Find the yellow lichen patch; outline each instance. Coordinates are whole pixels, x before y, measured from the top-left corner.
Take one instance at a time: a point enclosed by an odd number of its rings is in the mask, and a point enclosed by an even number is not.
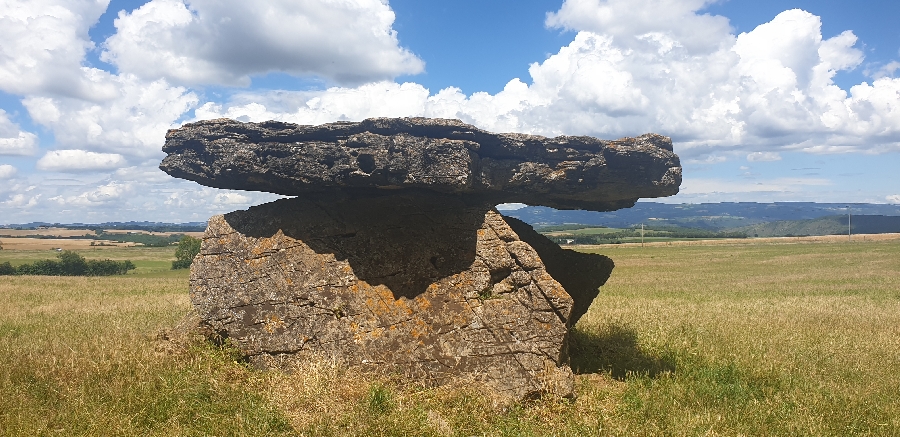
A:
[[[369,338],[372,339],[376,339],[384,335],[384,328],[379,327],[369,332]]]
[[[431,301],[423,295],[415,296],[414,301],[420,311],[429,310],[432,306]],[[437,289],[436,284],[433,284],[429,287],[428,291],[434,293]]]
[[[275,332],[275,330],[279,328],[283,328],[284,322],[277,314],[271,314],[266,317],[264,328],[267,332],[271,334]]]
[[[411,301],[404,298],[403,298],[393,300],[393,305],[395,309],[401,312],[405,312],[407,314],[412,314],[414,309],[409,305]],[[389,299],[393,298],[392,293]],[[386,300],[387,302],[391,302],[390,300]]]
[[[267,252],[271,252],[277,249],[278,243],[277,239],[273,238],[263,238],[258,240],[257,244],[252,248],[251,252],[256,256],[260,256]]]
[[[422,319],[416,318],[410,322],[415,325],[410,329],[410,335],[417,339],[421,337],[429,335],[431,330],[429,325],[425,323]]]

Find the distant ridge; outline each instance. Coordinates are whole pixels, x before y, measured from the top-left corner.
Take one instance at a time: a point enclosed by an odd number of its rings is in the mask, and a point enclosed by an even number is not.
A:
[[[653,202],[638,202],[634,207],[611,212],[601,212],[558,210],[542,207],[525,207],[520,209],[500,211],[504,215],[514,217],[526,222],[537,228],[570,224],[579,224],[617,228],[627,228],[643,224],[655,226],[671,226],[712,230],[733,229],[780,221],[812,220],[832,216],[842,216],[844,220],[844,231],[846,231],[846,215],[849,207],[852,216],[900,216],[900,205],[892,204],[791,202],[762,203],[748,202],[734,202],[691,204],[668,204]],[[886,223],[892,223],[890,219],[871,218],[869,222],[860,222],[860,225],[882,226]]]
[[[68,224],[41,222],[34,222],[23,224],[9,224],[0,226],[0,228],[15,229],[36,229],[44,227],[52,227],[72,229],[81,229],[94,230],[98,229],[113,230],[141,230],[151,232],[202,232],[206,230],[207,222],[167,223],[163,222],[133,221],[127,222],[107,222],[94,224],[74,223]]]
[[[848,230],[848,216],[829,216],[811,220],[777,221],[733,229],[733,231],[741,232],[754,237],[772,237],[826,235],[847,234]],[[900,216],[866,215],[851,216],[850,225],[850,233],[857,234],[900,233]]]

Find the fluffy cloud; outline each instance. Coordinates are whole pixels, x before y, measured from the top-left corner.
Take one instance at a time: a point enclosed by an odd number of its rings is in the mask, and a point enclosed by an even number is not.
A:
[[[12,195],[8,200],[2,202],[3,205],[11,207],[27,209],[36,206],[41,196],[40,195],[32,196],[26,194],[20,193]]]
[[[89,207],[93,207],[118,201],[135,190],[130,184],[124,184],[116,182],[111,182],[75,196],[58,196],[48,199],[62,206]]]
[[[677,48],[684,49],[689,52],[711,53],[731,42],[729,36],[731,30],[728,19],[720,16],[699,15],[695,12],[717,0],[566,0],[558,12],[548,14],[546,24],[552,28],[561,28],[577,31],[588,31],[613,37],[621,40],[620,44],[643,50],[648,45],[657,45],[656,50],[664,54]]]
[[[168,194],[164,203],[167,208],[182,214],[189,211],[209,211],[215,213],[223,213],[234,210],[235,206],[248,206],[272,201],[284,197],[279,195],[268,193],[215,189],[206,187],[198,187],[193,183],[181,181],[172,187],[163,189]]]
[[[124,166],[126,162],[125,158],[120,154],[98,153],[81,150],[58,150],[56,151],[50,151],[37,161],[37,168],[43,170],[61,172],[73,172],[88,171],[109,170]]]
[[[886,196],[887,203],[900,204],[900,194],[896,194],[894,195],[890,195]]]
[[[875,79],[879,79],[885,77],[893,77],[898,70],[900,70],[900,62],[896,61],[892,61],[873,69],[867,69],[865,72],[867,75]]]
[[[6,112],[0,109],[0,155],[21,155],[25,156],[35,154],[37,147],[37,136],[29,132],[21,131],[19,127],[8,119]]]
[[[0,3],[0,60],[0,90],[13,94],[50,93],[88,98],[102,92],[85,75],[90,69],[81,67],[85,53],[94,46],[88,36],[88,30],[106,10],[109,0],[6,0]]]
[[[184,88],[169,86],[165,80],[145,82],[133,75],[114,75],[99,71],[91,79],[111,88],[113,94],[101,102],[60,96],[31,96],[24,99],[23,103],[34,121],[50,128],[54,133],[57,147],[67,147],[93,150],[105,153],[115,153],[143,159],[160,156],[165,133],[181,115],[197,104],[198,97]]]
[[[0,167],[0,180],[11,179],[17,174],[17,170],[14,166],[6,164],[2,164]]]
[[[373,116],[395,117],[420,115],[429,99],[429,91],[420,85],[412,83],[376,82],[353,88],[334,87],[324,91],[274,91],[263,94],[251,93],[241,93],[233,97],[229,105],[206,103],[195,111],[196,119],[205,119],[225,117],[246,121],[280,120],[304,124],[318,124],[342,120],[358,120]]]
[[[246,195],[237,193],[229,192],[231,193],[225,193],[217,194],[215,198],[215,203],[229,205],[247,205],[251,204],[252,198]]]
[[[316,92],[271,92],[264,94],[245,93],[224,104],[207,104],[195,113],[196,118],[230,117],[246,120],[276,119],[307,124],[338,120],[355,120],[372,116],[425,116],[458,118],[490,130],[527,132],[547,135],[582,134],[616,137],[656,131],[673,137],[678,152],[686,159],[702,159],[706,156],[749,149],[754,151],[747,159],[774,159],[780,151],[799,150],[815,153],[900,151],[900,79],[884,78],[852,87],[849,94],[832,82],[836,72],[857,67],[864,59],[852,31],[828,39],[822,38],[820,18],[800,10],[785,11],[752,31],[734,36],[725,18],[697,14],[708,1],[680,1],[568,0],[557,13],[548,15],[547,25],[579,30],[572,42],[544,61],[530,66],[531,85],[514,78],[498,94],[476,93],[468,97],[452,87],[433,94],[417,84],[375,83],[353,88],[338,87]]]
[[[780,154],[776,152],[754,152],[747,155],[747,160],[751,162],[771,162],[778,161],[782,159]]]
[[[129,14],[121,12],[116,22],[117,33],[106,41],[102,59],[115,65],[122,71],[136,74],[148,80],[164,77],[179,84],[200,84],[249,85],[249,75],[278,71],[301,75],[314,75],[345,83],[359,83],[422,72],[425,64],[409,51],[400,47],[396,33],[392,28],[395,15],[384,0],[333,0],[311,1],[276,0],[264,2],[248,2],[240,0],[153,0]]]
[[[116,75],[100,69],[83,66],[86,52],[94,47],[87,32],[107,8],[108,0],[11,0],[0,5],[0,90],[25,96],[22,102],[34,122],[46,126],[53,132],[57,148],[79,149],[142,158],[159,155],[165,131],[173,126],[175,121],[198,102],[197,95],[180,87],[172,87],[163,79],[144,80],[134,75],[124,74]],[[32,154],[36,151],[37,137],[31,133],[21,132],[0,112],[0,154]],[[39,168],[73,168],[51,154],[41,159]],[[89,165],[83,169],[105,168],[113,161],[105,160],[101,167]],[[87,162],[84,154],[75,166]]]

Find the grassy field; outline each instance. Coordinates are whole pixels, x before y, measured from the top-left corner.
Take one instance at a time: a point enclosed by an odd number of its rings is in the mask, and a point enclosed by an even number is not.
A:
[[[189,309],[186,271],[168,271],[175,249],[119,248],[80,252],[87,258],[131,259],[139,268],[127,276],[94,278],[0,277],[0,434],[5,435],[605,435],[885,435],[900,434],[900,241],[815,241],[771,240],[755,243],[751,240],[733,244],[622,245],[598,249],[615,259],[617,270],[573,333],[572,364],[577,372],[578,398],[574,401],[551,399],[532,401],[498,413],[488,400],[464,387],[422,388],[395,380],[373,377],[326,362],[304,364],[291,374],[248,370],[229,349],[197,343],[183,349],[156,338],[160,330],[174,326]],[[25,262],[54,255],[49,251],[0,251],[0,261]]]

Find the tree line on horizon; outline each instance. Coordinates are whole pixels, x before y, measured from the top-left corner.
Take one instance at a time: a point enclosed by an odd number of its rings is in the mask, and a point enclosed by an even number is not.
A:
[[[57,255],[58,260],[40,260],[15,267],[9,262],[0,263],[0,275],[29,275],[52,276],[102,276],[123,275],[137,267],[129,260],[124,261],[102,260],[88,260],[76,252],[69,250],[64,250]]]

